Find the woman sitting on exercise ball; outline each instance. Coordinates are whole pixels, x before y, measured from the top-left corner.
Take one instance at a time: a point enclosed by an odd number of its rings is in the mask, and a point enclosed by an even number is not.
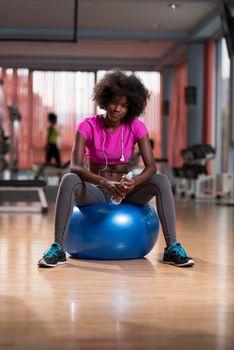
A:
[[[154,159],[147,129],[144,123],[136,118],[141,115],[145,108],[150,94],[139,78],[133,74],[129,75],[117,70],[108,73],[95,85],[93,99],[107,113],[90,116],[77,125],[74,143],[71,155],[71,166],[69,174],[64,175],[59,187],[56,203],[55,222],[55,241],[39,261],[39,266],[53,267],[67,262],[66,254],[63,248],[63,244],[73,210],[74,203],[80,206],[110,201],[112,197],[123,202],[142,205],[149,202],[155,195],[156,199],[157,209],[166,244],[162,262],[181,267],[194,265],[194,261],[188,256],[176,238],[176,226],[174,200],[169,180],[165,175],[157,173]],[[128,171],[128,163],[131,158],[136,143],[138,144],[139,150],[144,163],[144,169],[141,174],[127,180],[126,175]],[[89,162],[89,168],[85,167],[84,159],[85,154]]]

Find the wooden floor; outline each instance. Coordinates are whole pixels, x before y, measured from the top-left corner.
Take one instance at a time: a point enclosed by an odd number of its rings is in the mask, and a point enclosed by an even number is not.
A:
[[[181,350],[234,350],[234,208],[204,203],[200,204],[185,200],[177,203],[177,226],[179,239],[196,262],[195,268],[178,268],[161,264],[163,245],[162,235],[151,253],[144,259],[125,261],[101,261],[69,260],[68,265],[53,269],[37,269],[37,262],[43,252],[51,244],[53,227],[53,206],[48,217],[37,214],[0,214],[0,349],[65,350],[73,349],[112,350],[176,349]]]

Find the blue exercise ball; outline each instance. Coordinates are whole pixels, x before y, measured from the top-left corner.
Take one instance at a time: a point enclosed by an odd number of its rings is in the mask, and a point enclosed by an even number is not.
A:
[[[149,253],[154,246],[157,240],[159,231],[159,222],[155,210],[149,205],[135,205],[126,203],[122,203],[117,206],[109,202],[105,203],[95,204],[80,207],[74,206],[72,217],[70,221],[67,235],[64,244],[66,250],[72,257],[83,259],[106,260],[131,259],[140,258]]]

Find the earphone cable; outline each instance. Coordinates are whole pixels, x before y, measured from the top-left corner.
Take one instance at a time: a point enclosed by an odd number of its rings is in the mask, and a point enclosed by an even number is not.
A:
[[[121,130],[121,156],[120,160],[123,161],[125,160],[124,156],[123,147],[123,125],[122,123]]]
[[[103,137],[102,150],[105,161],[105,166],[102,170],[101,168],[100,171],[103,171],[107,169],[108,165],[108,160],[104,150],[104,147],[106,139],[106,134],[104,130],[103,121],[102,122],[102,127],[103,125],[102,129],[102,133],[105,135]]]
[[[102,121],[102,132],[104,136],[103,137],[102,147],[102,151],[105,161],[105,165],[103,169],[100,169],[100,172],[106,170],[108,166],[108,160],[106,155],[105,152],[104,148],[106,139],[106,134],[104,129],[103,118]],[[121,126],[121,154],[120,161],[124,162],[125,161],[123,147],[123,123]]]

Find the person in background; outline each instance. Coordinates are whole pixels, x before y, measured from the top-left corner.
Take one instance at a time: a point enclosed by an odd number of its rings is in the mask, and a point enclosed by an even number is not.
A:
[[[48,114],[48,119],[47,136],[46,155],[46,163],[51,163],[51,160],[54,159],[57,166],[61,166],[60,153],[58,146],[58,142],[59,132],[56,126],[57,122],[57,115],[52,112]]]

